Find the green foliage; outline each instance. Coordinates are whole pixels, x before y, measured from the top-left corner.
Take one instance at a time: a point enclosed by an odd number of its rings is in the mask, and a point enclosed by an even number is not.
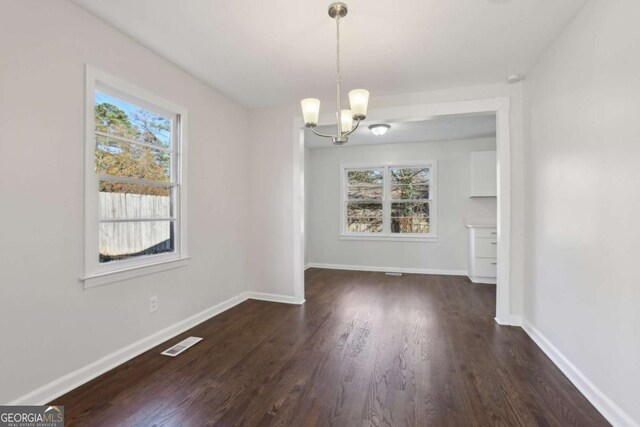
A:
[[[135,138],[137,131],[132,125],[126,112],[114,105],[106,102],[105,102],[95,106],[95,115],[96,131],[128,137]]]
[[[100,135],[96,139],[95,168],[97,173],[122,177],[130,177],[165,182],[169,181],[171,170],[171,153],[136,144],[125,142]],[[137,110],[131,118],[125,111],[110,103],[105,102],[95,106],[95,122],[97,131],[145,143],[153,146],[164,147],[163,143],[158,136],[170,131],[170,122],[165,118],[144,110]],[[102,181],[100,185],[100,191],[168,196],[170,190],[165,187]]]

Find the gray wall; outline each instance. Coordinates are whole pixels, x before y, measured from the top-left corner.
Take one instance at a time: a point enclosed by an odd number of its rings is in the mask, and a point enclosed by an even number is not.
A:
[[[355,266],[390,267],[414,269],[445,270],[453,272],[466,272],[468,267],[468,236],[465,222],[472,221],[496,222],[496,198],[469,198],[470,166],[470,151],[495,150],[496,144],[495,137],[476,140],[350,146],[307,149],[307,162],[305,166],[307,218],[306,238],[307,263],[333,264]],[[341,197],[340,188],[340,164],[357,164],[413,161],[418,160],[437,160],[437,218],[438,242],[405,242],[340,240]]]

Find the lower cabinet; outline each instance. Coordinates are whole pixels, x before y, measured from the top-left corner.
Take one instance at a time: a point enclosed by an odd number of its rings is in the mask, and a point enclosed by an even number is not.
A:
[[[470,255],[469,260],[468,276],[473,283],[484,283],[495,284],[497,275],[497,229],[495,225],[468,224],[469,232]]]

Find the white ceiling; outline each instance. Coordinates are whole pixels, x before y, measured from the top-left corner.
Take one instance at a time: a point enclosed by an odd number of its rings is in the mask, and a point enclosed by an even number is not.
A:
[[[440,116],[427,120],[419,121],[387,122],[391,127],[384,136],[374,136],[367,127],[375,122],[364,122],[349,138],[348,146],[396,143],[403,142],[427,142],[464,140],[496,136],[496,115],[468,115]],[[330,139],[317,136],[305,128],[305,145],[310,148],[337,147],[332,144]],[[316,127],[317,132],[328,134],[336,134],[335,124]]]
[[[328,0],[233,0],[72,0],[108,23],[142,43],[247,107],[275,106],[297,101],[304,97],[330,98],[334,92],[335,23],[327,14]],[[342,23],[343,74],[345,91],[357,87],[367,88],[376,96],[430,89],[498,82],[513,73],[526,73],[537,58],[587,0],[346,0],[350,12]]]

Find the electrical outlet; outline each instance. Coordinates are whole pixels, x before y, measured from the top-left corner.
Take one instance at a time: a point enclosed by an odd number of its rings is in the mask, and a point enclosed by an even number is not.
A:
[[[158,302],[158,297],[156,296],[151,296],[149,299],[149,312],[152,313],[157,311],[159,307]]]

